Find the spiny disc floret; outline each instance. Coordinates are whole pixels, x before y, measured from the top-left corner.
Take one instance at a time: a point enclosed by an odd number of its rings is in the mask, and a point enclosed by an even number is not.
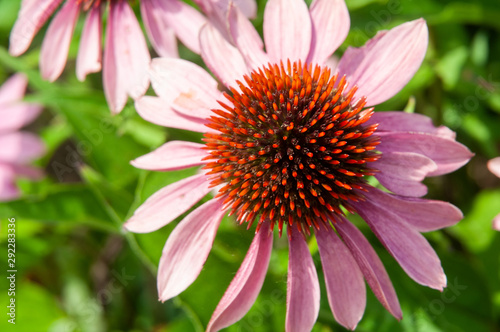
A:
[[[374,135],[377,125],[363,126],[373,113],[373,109],[364,109],[365,97],[353,103],[356,87],[346,92],[345,78],[332,77],[329,69],[295,63],[286,65],[269,65],[244,77],[245,83],[238,81],[239,90],[232,88],[225,95],[230,105],[219,101],[223,109],[216,109],[207,126],[218,132],[205,134],[206,147],[209,151],[207,168],[212,176],[211,186],[222,186],[218,195],[239,221],[251,224],[257,217],[260,224],[268,220],[273,228],[276,223],[281,233],[284,224],[296,225],[301,232],[308,232],[310,225],[319,228],[320,223],[327,223],[339,214],[343,214],[341,206],[351,212],[355,212],[349,202],[363,199],[360,190],[365,190],[365,176],[375,172],[366,164],[378,159],[380,155],[373,150],[380,140]]]

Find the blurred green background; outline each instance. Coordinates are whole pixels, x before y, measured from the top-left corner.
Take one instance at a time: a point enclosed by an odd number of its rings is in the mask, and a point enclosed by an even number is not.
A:
[[[38,34],[28,52],[19,58],[8,56],[8,37],[17,15],[21,0],[0,0],[0,83],[17,70],[26,73],[30,81],[27,100],[42,103],[46,111],[27,129],[39,133],[49,148],[47,155],[36,163],[46,171],[46,178],[35,183],[20,179],[19,184],[25,194],[23,199],[0,204],[1,235],[0,256],[7,263],[6,226],[7,218],[16,218],[16,262],[18,270],[16,292],[16,326],[7,323],[8,286],[3,263],[0,282],[0,331],[202,331],[244,256],[254,235],[227,218],[223,220],[212,251],[199,278],[180,296],[163,304],[157,301],[156,270],[164,243],[176,222],[150,234],[138,235],[122,232],[121,225],[144,200],[161,187],[194,173],[195,169],[166,173],[142,171],[130,166],[130,161],[173,139],[199,141],[199,134],[159,127],[140,119],[131,101],[120,115],[111,116],[103,96],[100,73],[90,75],[84,83],[78,82],[73,71],[83,21],[79,22],[71,46],[68,64],[61,78],[52,84],[41,80],[38,70],[39,49],[46,27]],[[491,220],[500,210],[500,180],[487,171],[486,161],[500,154],[500,5],[498,0],[443,1],[438,0],[347,0],[351,18],[351,32],[337,53],[341,55],[348,45],[360,46],[377,32],[420,17],[427,19],[430,32],[429,48],[423,65],[408,86],[391,100],[377,107],[378,111],[407,109],[430,116],[436,125],[444,124],[457,132],[457,140],[468,146],[476,154],[468,165],[450,175],[427,179],[429,190],[428,198],[450,201],[463,211],[465,219],[456,226],[426,235],[438,254],[448,278],[449,287],[442,293],[416,284],[407,276],[366,227],[362,229],[381,257],[395,286],[403,311],[403,319],[400,323],[384,310],[369,290],[365,314],[358,327],[357,331],[500,331],[500,234],[491,230]],[[246,317],[226,331],[284,331],[287,255],[286,239],[276,241],[266,282],[257,301]],[[319,257],[313,242],[311,246],[322,286],[321,310],[314,331],[344,331],[333,318],[327,302]],[[201,59],[180,44],[181,56],[201,64]],[[265,0],[260,0],[258,17],[254,22],[260,30]]]

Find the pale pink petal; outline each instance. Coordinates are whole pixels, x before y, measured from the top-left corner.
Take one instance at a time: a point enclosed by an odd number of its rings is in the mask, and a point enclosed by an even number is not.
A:
[[[16,130],[30,123],[39,115],[42,110],[42,106],[35,104],[30,104],[22,102],[9,105],[0,105],[0,133],[4,133],[10,131]]]
[[[216,232],[221,220],[225,213],[222,209],[222,203],[218,200],[212,199],[192,212],[180,222],[170,235],[163,250],[158,269],[158,291],[160,300],[165,301],[179,294],[183,291],[197,278],[200,273],[212,247]]]
[[[9,48],[9,53],[14,56],[18,56],[24,53],[28,48],[32,40],[36,34],[60,4],[62,0],[24,0],[21,5],[21,8],[16,21],[10,35]]]
[[[15,183],[15,174],[10,166],[6,165],[0,164],[0,201],[7,201],[15,199],[20,196],[20,192]]]
[[[99,72],[101,69],[101,57],[102,49],[101,45],[102,31],[102,27],[101,6],[92,6],[92,8],[88,11],[81,37],[76,63],[76,75],[79,81],[83,81],[89,73]]]
[[[169,27],[167,15],[165,12],[164,4],[167,4],[167,1],[155,0],[142,0],[140,3],[141,15],[143,22],[152,45],[158,54],[163,57],[179,57],[176,37],[173,29]]]
[[[13,75],[3,83],[0,87],[0,105],[2,108],[6,105],[16,101],[20,101],[24,96],[28,82],[26,75],[18,73]]]
[[[43,177],[44,174],[42,170],[38,168],[30,166],[20,165],[11,165],[16,176],[22,177],[34,180],[37,180]]]
[[[139,115],[144,119],[148,121],[162,126],[198,132],[204,133],[210,130],[204,125],[209,122],[205,119],[201,119],[198,117],[191,117],[178,112],[167,106],[167,102],[161,98],[150,96],[144,96],[135,101],[135,107]]]
[[[494,230],[500,231],[500,214],[498,214],[493,220],[493,224],[492,226]]]
[[[113,113],[119,113],[123,108],[127,100],[127,95],[135,99],[143,95],[149,86],[149,81],[147,73],[147,69],[151,60],[145,39],[139,24],[131,8],[127,1],[120,1],[116,2],[111,2],[107,25],[106,42],[106,46],[104,51],[103,76],[103,82],[105,95],[109,106]]]
[[[208,155],[206,151],[202,149],[206,145],[196,143],[181,141],[171,141],[166,143],[157,149],[132,161],[131,164],[135,167],[148,170],[167,171],[177,170],[195,166],[199,166],[207,163],[201,160]]]
[[[311,331],[318,316],[320,304],[320,289],[316,269],[306,242],[302,234],[294,227],[292,227],[292,233],[289,237],[289,256],[288,271],[287,294],[287,300],[286,321],[285,328],[287,332],[304,331]]]
[[[445,174],[452,172],[466,164],[473,155],[467,147],[451,139],[424,133],[394,132],[377,132],[377,135],[381,137],[381,142],[376,148],[383,153],[396,152],[410,152],[420,154],[433,160],[437,166],[436,170],[429,173],[427,176],[435,176]]]
[[[330,307],[335,318],[338,323],[349,329],[354,330],[362,317],[366,304],[366,289],[362,273],[352,254],[349,250],[333,230],[320,229],[315,233],[322,263],[327,293]]]
[[[341,221],[334,224],[336,229],[353,255],[359,266],[367,282],[375,295],[381,303],[392,315],[398,319],[402,319],[402,314],[399,302],[396,293],[388,275],[382,263],[372,247],[360,231],[346,219],[340,217]]]
[[[169,185],[161,189],[148,198],[135,212],[133,216],[124,224],[124,228],[132,232],[139,233],[146,233],[154,231],[168,224],[187,211],[210,191],[208,187],[209,183],[204,174],[198,174]]]
[[[150,74],[152,85],[157,95],[168,103],[164,106],[169,106],[189,116],[205,119],[212,115],[211,109],[220,107],[217,101],[221,94],[217,88],[218,83],[204,69],[189,61],[179,59],[157,58],[151,62]]]
[[[244,58],[248,67],[255,70],[269,62],[269,59],[267,55],[263,50],[263,41],[253,25],[236,6],[231,6],[230,8],[228,20],[229,20],[229,31],[235,44]]]
[[[272,249],[273,237],[269,229],[268,222],[265,222],[255,236],[252,242],[244,260],[235,276],[215,310],[207,327],[207,332],[217,331],[231,325],[241,319],[249,310],[255,301],[262,287],[268,267]]]
[[[238,7],[241,12],[247,17],[252,19],[256,17],[257,13],[257,5],[255,0],[232,0],[231,2],[237,7]]]
[[[388,31],[380,32],[364,46],[360,48],[348,48],[341,59],[337,68],[340,75],[346,75],[351,86],[358,85],[356,96],[367,96],[367,106],[375,105],[384,102],[393,96],[403,88],[414,75],[422,63],[427,49],[428,39],[428,30],[425,20],[419,19],[402,24]]]
[[[335,51],[344,41],[349,31],[350,23],[349,13],[344,0],[314,0],[310,8],[310,13],[312,24],[312,34],[311,49],[308,58],[308,62],[315,64],[323,64]]]
[[[446,284],[446,277],[444,273],[439,259],[435,252],[427,241],[417,230],[406,223],[403,217],[391,212],[392,206],[383,206],[375,204],[368,200],[354,204],[359,214],[367,223],[385,247],[398,262],[403,269],[412,279],[421,284],[442,291]]]
[[[26,164],[42,156],[45,152],[45,147],[42,141],[36,136],[27,132],[14,132],[11,133],[0,135],[0,146],[2,147],[0,150],[0,162],[5,162],[17,164]]]
[[[268,0],[264,13],[264,37],[266,50],[272,62],[278,63],[282,60],[285,64],[287,60],[293,61],[302,60],[304,63],[309,53],[311,43],[312,27],[309,11],[306,4],[303,0]]]
[[[206,24],[200,33],[200,39],[201,55],[206,65],[226,87],[237,87],[236,80],[243,81],[243,75],[248,74],[246,63],[239,51],[226,40],[212,24]]]
[[[500,157],[496,157],[488,161],[487,166],[490,172],[494,174],[496,176],[500,178]]]
[[[390,206],[391,211],[399,216],[404,221],[420,232],[427,232],[436,230],[454,225],[463,219],[463,214],[459,209],[450,203],[441,201],[407,197],[389,194],[375,188],[370,188],[368,193],[362,193],[369,198],[371,203],[378,205],[382,209]]]
[[[378,131],[388,131],[411,132],[419,132],[426,133],[451,139],[455,139],[456,135],[455,132],[444,126],[435,127],[432,122],[431,118],[421,114],[413,113],[408,113],[400,111],[389,111],[387,112],[375,112],[372,116],[366,123],[367,125],[378,124]]]
[[[51,22],[48,28],[43,42],[41,47],[40,60],[40,67],[41,75],[43,78],[52,82],[58,78],[62,72],[65,66],[67,58],[72,35],[79,15],[80,7],[76,0],[68,0],[54,18]]]
[[[384,187],[397,194],[402,195],[416,197],[424,196],[427,192],[427,187],[420,182],[429,174],[437,170],[437,165],[430,159],[420,154],[409,152],[389,152],[383,154],[379,160],[372,163],[369,165],[380,171],[374,175]]]

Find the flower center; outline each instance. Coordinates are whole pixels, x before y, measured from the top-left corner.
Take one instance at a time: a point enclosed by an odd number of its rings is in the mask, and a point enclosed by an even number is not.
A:
[[[376,160],[381,156],[374,150],[380,139],[373,135],[378,125],[362,125],[373,115],[373,108],[363,110],[366,98],[352,102],[357,86],[345,93],[346,81],[330,74],[330,69],[296,63],[286,65],[269,65],[244,77],[246,84],[237,81],[240,91],[233,88],[224,96],[232,103],[231,107],[219,101],[223,109],[215,109],[208,125],[218,133],[206,133],[204,139],[210,160],[205,167],[211,176],[211,186],[223,185],[218,194],[240,223],[247,222],[249,228],[255,219],[259,219],[258,230],[263,222],[270,221],[272,229],[277,224],[281,235],[284,223],[290,226],[295,224],[300,231],[309,233],[309,226],[319,228],[321,223],[327,224],[337,216],[343,214],[342,207],[354,214],[354,209],[348,202],[364,199],[359,190],[365,190],[365,176],[374,174],[375,170],[368,167],[366,163]]]

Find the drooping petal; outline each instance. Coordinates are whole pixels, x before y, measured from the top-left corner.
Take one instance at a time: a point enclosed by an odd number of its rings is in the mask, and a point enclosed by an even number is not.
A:
[[[147,69],[151,60],[145,39],[139,24],[127,1],[110,2],[110,10],[107,24],[106,41],[106,46],[104,51],[103,70],[103,82],[106,99],[110,108],[113,113],[118,113],[124,108],[128,95],[135,99],[143,95],[149,86],[149,81],[147,73]]]
[[[15,104],[7,105],[0,105],[0,133],[3,133],[16,130],[30,123],[39,115],[42,110],[42,105],[23,103],[25,102],[20,102]]]
[[[269,225],[266,221],[255,236],[252,242],[245,258],[242,264],[218,305],[213,314],[207,327],[207,332],[217,331],[231,325],[241,319],[249,310],[255,301],[262,287],[268,267],[272,249],[273,238],[272,234],[269,230]]]
[[[15,186],[15,174],[12,169],[9,165],[5,165],[0,163],[0,201],[7,201],[12,200],[19,197],[20,193],[19,189]]]
[[[333,230],[321,229],[315,233],[321,258],[329,303],[333,314],[338,323],[349,329],[354,330],[362,317],[366,304],[366,289],[362,273],[352,254],[342,241],[338,237]]]
[[[68,0],[54,18],[50,24],[41,47],[40,60],[40,70],[43,78],[52,82],[58,78],[62,72],[65,66],[67,58],[72,35],[78,18],[80,7],[79,3],[75,0]]]
[[[377,124],[379,125],[377,130],[380,131],[407,132],[419,132],[426,133],[451,139],[455,139],[456,135],[455,132],[444,126],[435,127],[432,122],[431,118],[421,114],[413,113],[409,113],[398,111],[390,111],[386,112],[375,112],[372,116],[366,123],[366,125]]]
[[[150,197],[137,209],[132,217],[124,224],[124,228],[132,232],[139,233],[146,233],[154,231],[168,224],[188,210],[209,192],[208,183],[205,174],[197,174],[162,188]]]
[[[210,24],[206,24],[200,33],[200,40],[201,54],[204,61],[207,66],[226,87],[237,87],[236,80],[243,81],[243,75],[248,73],[246,64],[240,52],[233,46],[219,33],[215,27]]]
[[[312,34],[311,49],[308,58],[308,62],[323,64],[335,51],[342,43],[345,39],[349,31],[350,23],[349,13],[344,0],[314,0],[310,7],[310,12],[312,24]]]
[[[309,11],[306,4],[303,0],[268,0],[264,13],[264,37],[266,50],[272,62],[278,63],[282,60],[285,64],[288,58],[291,62],[301,60],[305,62],[309,53],[311,43],[312,27]]]
[[[407,224],[401,216],[391,212],[392,206],[383,206],[367,201],[354,203],[359,214],[368,224],[372,230],[386,248],[410,277],[420,284],[442,291],[446,284],[446,278],[437,255],[425,238],[414,228]]]
[[[500,178],[500,157],[496,157],[488,161],[487,166],[490,172]]]
[[[139,115],[145,120],[162,126],[204,133],[210,130],[205,125],[207,121],[198,117],[191,117],[178,112],[165,105],[168,104],[162,98],[150,96],[144,96],[135,101],[135,107]]]
[[[466,164],[473,155],[467,147],[451,139],[424,133],[394,132],[377,132],[377,135],[381,137],[381,142],[376,148],[383,153],[396,152],[409,152],[423,155],[433,160],[437,166],[436,170],[429,173],[427,176],[436,176],[452,172]]]
[[[179,59],[157,58],[151,62],[150,74],[152,85],[156,93],[167,103],[165,106],[169,106],[189,116],[205,119],[212,115],[211,109],[219,107],[217,100],[221,94],[217,88],[217,82],[204,69],[189,61]]]
[[[389,99],[402,89],[414,75],[422,63],[427,49],[428,39],[428,31],[426,23],[423,19],[413,21],[402,24],[388,31],[380,32],[364,46],[360,48],[348,48],[341,59],[337,68],[340,75],[346,75],[349,84],[358,86],[357,96],[367,96],[367,106],[379,104]]]
[[[18,73],[13,75],[3,83],[0,87],[0,104],[2,108],[6,105],[16,101],[20,101],[24,96],[28,82],[26,75]]]
[[[463,218],[462,212],[456,207],[450,203],[436,200],[423,199],[392,195],[384,192],[375,188],[370,188],[368,193],[362,193],[369,199],[371,203],[378,205],[382,209],[390,206],[391,212],[397,214],[402,220],[410,225],[419,232],[428,232],[455,225]]]
[[[39,137],[27,132],[14,132],[0,135],[0,146],[2,147],[0,150],[0,162],[3,162],[17,164],[26,164],[42,156],[45,152],[45,146]]]
[[[62,1],[63,0],[24,0],[21,4],[21,8],[18,17],[10,34],[9,47],[9,53],[13,56],[18,56],[24,53],[28,48],[35,35],[53,13]]]
[[[201,160],[208,155],[205,150],[201,149],[206,145],[196,143],[181,141],[171,141],[166,143],[157,149],[130,162],[132,165],[138,168],[149,170],[166,171],[172,171],[205,164],[206,162]]]
[[[101,6],[93,6],[88,12],[84,25],[80,41],[79,49],[76,62],[76,75],[79,81],[84,81],[88,74],[100,71],[102,59],[101,60],[102,49],[101,45],[102,29]]]
[[[150,0],[144,0],[140,2],[141,16],[151,43],[158,54],[163,57],[179,57],[178,52],[177,42],[174,30],[168,25],[168,19],[163,4],[168,2],[166,1]]]
[[[158,270],[158,291],[160,300],[165,301],[179,294],[187,288],[199,275],[212,247],[216,232],[225,211],[222,210],[222,206],[220,200],[212,199],[192,212],[183,220],[179,224],[170,235],[163,250]]]
[[[383,154],[383,157],[369,165],[380,171],[374,175],[384,187],[397,194],[406,196],[419,197],[424,196],[427,192],[427,187],[420,182],[429,174],[437,170],[437,165],[431,159],[420,154],[408,152],[389,152]]]
[[[293,332],[310,331],[313,327],[319,313],[320,299],[320,289],[316,269],[306,242],[302,234],[294,227],[292,227],[292,233],[289,237],[289,256],[288,271],[287,294],[287,300],[286,321],[285,328],[287,332]]]
[[[356,260],[367,282],[375,295],[381,303],[392,315],[398,319],[402,319],[402,314],[399,302],[396,293],[388,275],[382,263],[372,247],[360,231],[346,219],[342,218],[340,222],[335,223],[335,227],[339,233]]]
[[[499,214],[493,219],[493,223],[492,226],[494,230],[500,231],[500,214]]]
[[[229,31],[235,44],[244,58],[248,67],[255,70],[269,62],[269,59],[267,55],[263,50],[263,41],[253,25],[236,6],[230,6],[228,21],[229,23]]]

